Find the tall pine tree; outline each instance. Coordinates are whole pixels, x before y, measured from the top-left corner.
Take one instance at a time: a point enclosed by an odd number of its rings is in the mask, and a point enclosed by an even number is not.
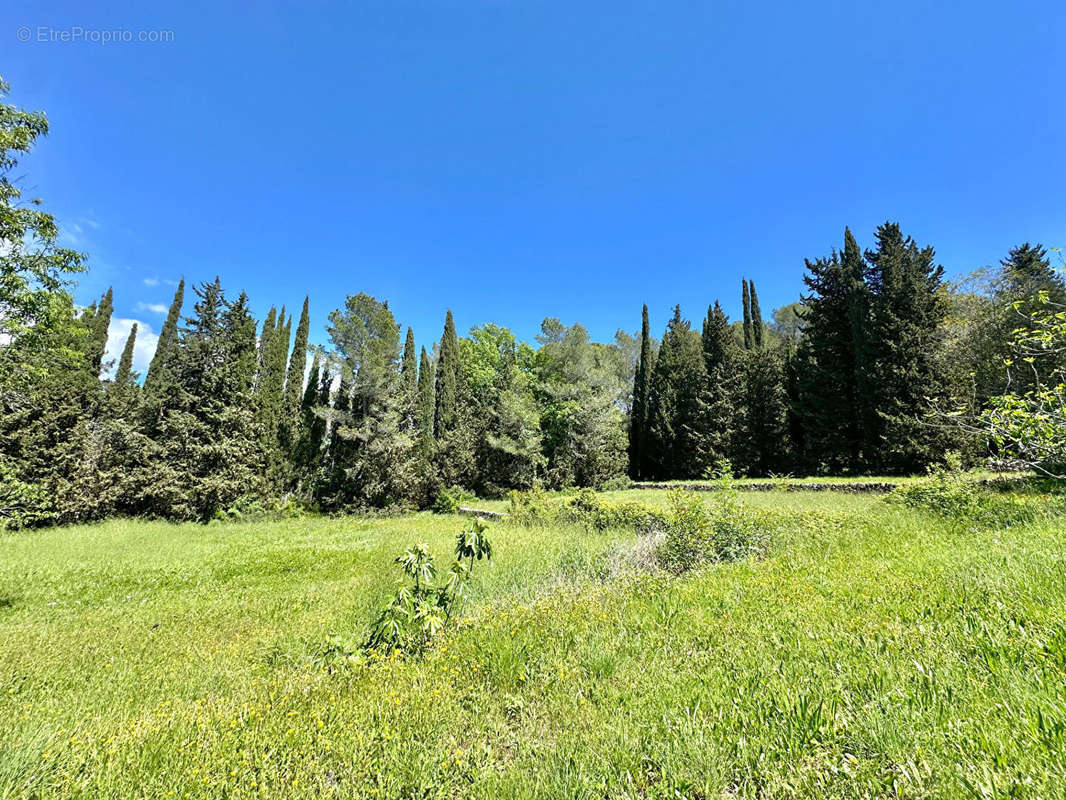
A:
[[[702,327],[701,344],[705,370],[704,385],[700,393],[700,420],[699,427],[702,432],[702,460],[709,466],[722,459],[736,460],[736,445],[739,434],[737,410],[741,399],[742,384],[736,343],[730,323],[719,303],[715,301],[709,308]]]
[[[887,222],[876,231],[877,248],[866,252],[871,300],[868,352],[870,360],[864,367],[868,377],[864,384],[873,399],[877,415],[876,428],[862,431],[868,442],[866,452],[877,454],[876,463],[879,469],[897,473],[917,472],[943,455],[945,447],[944,436],[920,420],[928,413],[931,402],[942,397],[945,389],[944,365],[938,357],[938,336],[947,311],[942,266],[935,264],[933,247],[919,248],[912,238],[903,236],[898,224]]]

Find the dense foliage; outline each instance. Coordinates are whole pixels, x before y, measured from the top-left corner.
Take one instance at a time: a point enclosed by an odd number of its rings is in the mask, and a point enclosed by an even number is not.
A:
[[[973,285],[948,286],[931,247],[919,245],[892,222],[881,225],[865,253],[847,228],[842,251],[806,263],[806,294],[764,322],[754,281],[741,280],[742,322],[731,323],[717,300],[709,303],[701,325],[694,327],[676,305],[661,339],[653,338],[645,305],[639,335],[619,331],[612,343],[593,342],[585,328],[548,317],[532,344],[496,324],[475,325],[463,335],[448,310],[439,342],[419,345],[383,300],[358,292],[329,314],[329,347],[310,347],[309,298],[304,298],[297,324],[283,306],[257,322],[246,294],[225,289],[219,279],[191,287],[179,282],[146,376],[133,372],[135,326],[116,364],[104,359],[114,300],[110,289],[85,309],[75,307],[69,281],[85,267],[85,256],[59,247],[57,223],[34,202],[26,205],[11,175],[19,160],[48,129],[44,115],[0,103],[0,521],[11,527],[137,515],[204,521],[296,504],[331,512],[348,509],[433,506],[447,491],[499,496],[516,489],[609,486],[628,479],[653,480],[706,478],[725,460],[743,474],[917,472],[957,448],[969,461],[992,453],[1056,475],[1062,471],[1065,286],[1039,245],[1015,247],[994,273]],[[963,407],[967,424],[943,425],[929,419],[930,408]]]

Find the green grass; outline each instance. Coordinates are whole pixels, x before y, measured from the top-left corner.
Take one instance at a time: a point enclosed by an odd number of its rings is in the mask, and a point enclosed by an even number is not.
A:
[[[464,624],[420,661],[361,665],[326,653],[331,633],[358,638],[397,578],[391,559],[410,542],[426,541],[443,560],[463,519],[426,515],[384,520],[321,519],[211,526],[123,522],[0,536],[0,797],[693,797],[1058,797],[1066,784],[1066,540],[1062,518],[1001,530],[972,530],[868,497],[775,493],[742,495],[778,520],[772,552],[762,560],[713,566],[681,578],[614,575],[611,554],[633,540],[633,534],[492,526],[497,563],[478,573]],[[611,494],[658,503],[664,492],[635,491]]]

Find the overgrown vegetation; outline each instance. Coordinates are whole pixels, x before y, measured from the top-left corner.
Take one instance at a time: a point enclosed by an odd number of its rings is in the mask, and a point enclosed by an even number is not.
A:
[[[604,581],[604,568],[618,548],[652,540],[625,528],[598,529],[572,523],[496,526],[492,536],[494,566],[469,581],[461,624],[448,625],[417,658],[323,658],[321,645],[339,631],[362,630],[394,588],[388,564],[416,529],[437,564],[452,562],[460,517],[426,514],[398,519],[310,518],[212,526],[120,521],[0,536],[0,796],[58,797],[322,797],[592,797],[607,793],[648,797],[1056,797],[1066,778],[1061,697],[1066,688],[1066,585],[1061,567],[1064,516],[1050,503],[1028,524],[961,530],[943,518],[867,496],[766,492],[741,498],[772,529],[773,541],[760,556],[672,575],[626,572]],[[600,495],[603,504],[636,500],[670,515],[668,491]],[[1023,488],[1032,502],[1045,503],[1035,483]]]
[[[304,297],[298,318],[283,307],[255,320],[248,296],[215,280],[188,287],[179,281],[144,381],[131,368],[138,329],[133,328],[115,364],[106,349],[115,299],[110,289],[85,309],[75,307],[70,280],[85,268],[86,256],[58,246],[56,221],[36,205],[23,203],[12,172],[48,128],[44,115],[4,103],[0,108],[0,472],[0,523],[6,528],[95,520],[120,515],[202,521],[290,503],[330,513],[404,508],[452,511],[462,491],[493,498],[542,486],[549,490],[619,486],[627,479],[697,479],[724,458],[745,475],[912,473],[939,462],[947,448],[959,449],[968,466],[991,454],[1055,475],[1062,472],[1065,286],[1040,245],[1014,247],[986,286],[948,286],[931,247],[919,245],[892,222],[877,227],[873,248],[863,251],[848,229],[841,252],[807,263],[807,294],[764,323],[755,282],[741,279],[742,321],[731,322],[716,299],[696,330],[676,305],[660,341],[653,338],[646,306],[639,337],[620,330],[610,344],[592,342],[586,328],[548,317],[532,344],[497,324],[474,325],[462,336],[449,310],[439,342],[418,347],[410,328],[405,336],[387,301],[356,292],[328,316],[329,348],[310,348],[310,299]],[[640,508],[571,510],[600,529],[636,524]],[[934,425],[927,418],[931,406],[961,407],[968,424]]]

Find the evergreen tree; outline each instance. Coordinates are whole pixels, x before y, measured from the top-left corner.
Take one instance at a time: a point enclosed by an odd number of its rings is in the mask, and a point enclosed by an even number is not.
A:
[[[412,398],[417,395],[418,387],[418,356],[416,355],[414,335],[412,329],[408,326],[401,364],[401,374],[406,392]]]
[[[116,388],[125,389],[135,378],[132,372],[132,364],[134,351],[138,329],[138,323],[134,322],[132,326],[121,355],[113,383]]]
[[[861,254],[850,230],[846,229],[843,255],[835,252],[829,257],[806,262],[807,274],[803,277],[809,293],[804,295],[805,321],[804,335],[797,354],[798,410],[805,436],[805,461],[809,469],[859,472],[865,466],[868,443],[863,433],[872,400],[860,386],[859,380],[866,375],[866,361],[862,358],[868,302],[863,274],[864,270]]]
[[[764,326],[755,286],[753,281],[749,281],[749,306],[751,322],[752,338],[752,345],[754,349],[762,349],[764,345]]]
[[[751,350],[754,346],[754,336],[749,285],[747,279],[742,279],[743,330],[744,346],[745,350]]]
[[[432,450],[434,439],[435,379],[433,364],[426,351],[425,346],[421,348],[418,382],[418,400],[420,441],[425,453],[429,454]]]
[[[706,374],[700,338],[681,317],[680,307],[676,306],[663,338],[650,382],[648,425],[648,458],[653,478],[661,479],[701,477],[705,466],[701,454],[705,452],[699,396],[706,379]]]
[[[448,309],[440,347],[440,353],[436,367],[435,402],[435,415],[434,426],[435,434],[438,439],[455,427],[457,421],[458,379],[460,364],[460,350],[451,310]]]
[[[788,450],[788,407],[782,356],[776,349],[763,348],[745,353],[743,365],[743,439],[738,454],[741,468],[746,474],[764,476],[786,468],[791,455]]]
[[[256,371],[257,351],[256,323],[250,312],[248,297],[243,291],[234,303],[225,303],[222,319],[223,329],[229,342],[231,365],[233,371],[234,391],[242,395],[249,393],[253,389]]]
[[[107,342],[109,326],[113,311],[113,293],[110,286],[102,297],[92,316],[88,321],[89,331],[87,343],[87,352],[90,370],[95,375],[99,375],[101,371]]]
[[[271,356],[274,352],[272,341],[277,331],[277,311],[275,307],[271,307],[262,325],[258,346],[256,387],[257,395],[262,403],[262,394],[266,389],[266,384],[269,380]]]
[[[145,510],[170,518],[207,520],[246,497],[263,498],[268,490],[261,478],[265,468],[260,432],[256,425],[247,388],[247,363],[252,342],[247,332],[255,327],[244,303],[227,304],[218,278],[194,288],[198,300],[184,330],[180,330],[177,348],[171,362],[173,380],[160,385],[162,414],[154,434],[159,450],[156,477],[144,490]]]
[[[705,380],[699,396],[700,410],[698,427],[702,434],[700,460],[709,466],[722,459],[736,460],[736,445],[740,432],[738,426],[737,407],[741,400],[742,383],[739,368],[737,348],[730,321],[716,300],[709,308],[702,327],[701,346],[705,370]]]
[[[285,381],[285,398],[284,405],[286,417],[291,420],[300,406],[306,365],[309,333],[309,299],[306,295],[296,332]]]
[[[113,380],[108,387],[108,395],[113,411],[123,410],[136,389],[136,376],[132,370],[132,365],[138,329],[138,323],[134,322],[121,354],[115,376]]]
[[[866,252],[871,300],[869,343],[870,362],[863,367],[868,376],[864,387],[872,396],[877,414],[876,429],[863,432],[869,443],[864,451],[877,454],[878,469],[902,473],[917,472],[943,455],[945,442],[935,429],[922,425],[921,418],[928,413],[931,400],[942,397],[946,388],[944,366],[938,357],[940,328],[945,318],[947,308],[943,282],[943,268],[934,262],[935,253],[931,247],[919,248],[912,238],[903,236],[897,223],[884,223],[876,232],[877,248]]]
[[[634,380],[629,429],[629,474],[633,479],[638,480],[645,478],[647,469],[647,454],[646,450],[650,384],[654,357],[651,347],[648,310],[646,303],[642,309],[642,322],[640,348]]]
[[[153,396],[159,393],[162,384],[167,382],[173,377],[170,375],[171,363],[176,353],[178,336],[178,328],[184,296],[184,278],[179,283],[159,336],[155,352],[149,366],[144,385],[146,395]]]

